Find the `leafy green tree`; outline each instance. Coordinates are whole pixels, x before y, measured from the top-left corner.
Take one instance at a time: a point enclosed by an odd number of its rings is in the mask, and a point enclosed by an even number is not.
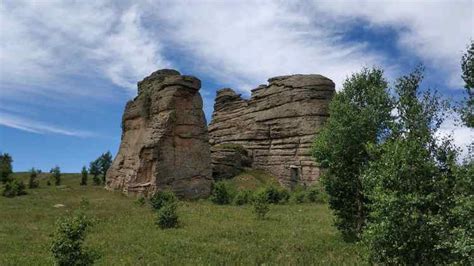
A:
[[[80,185],[82,186],[86,186],[87,185],[88,173],[86,166],[83,166],[81,173],[81,181]]]
[[[30,171],[30,176],[28,186],[31,189],[39,187],[39,182],[37,181],[37,177],[38,173],[36,169],[34,168],[33,167]]]
[[[11,156],[7,153],[0,153],[0,182],[6,183],[7,182],[10,180],[9,176],[13,173],[12,168],[12,164],[13,160]]]
[[[359,73],[355,73],[344,82],[342,91],[336,93],[329,107],[329,117],[324,127],[316,137],[313,147],[313,156],[325,171],[323,181],[325,189],[328,195],[328,202],[336,217],[335,224],[346,240],[350,241],[359,239],[366,221],[367,211],[366,205],[367,199],[363,191],[361,177],[370,160],[368,147],[381,141],[385,138],[390,127],[393,102],[388,92],[387,83],[383,76],[383,70],[374,68],[375,69],[364,69]]]
[[[112,155],[109,150],[107,152],[101,155],[99,159],[100,165],[100,171],[102,175],[102,181],[105,185],[106,174],[112,163]]]
[[[97,160],[92,161],[89,166],[89,173],[93,176],[92,180],[93,178],[94,185],[100,185],[101,183],[101,179],[99,178],[100,172],[101,174],[100,167],[100,163],[99,159],[95,159]]]
[[[461,114],[462,118],[466,125],[470,127],[474,127],[474,41],[472,41],[467,51],[463,56],[461,60],[462,76],[465,83],[465,87],[467,91],[467,97],[465,105],[461,110]]]
[[[50,172],[52,175],[52,177],[56,186],[59,186],[61,182],[61,172],[59,166],[56,166],[50,170]]]
[[[396,124],[393,128],[393,133],[384,144],[370,146],[372,159],[363,177],[364,192],[368,198],[370,213],[364,235],[364,241],[368,246],[371,262],[378,264],[398,264],[402,265],[425,264],[445,264],[453,261],[452,251],[444,245],[452,225],[450,210],[456,206],[454,201],[456,177],[455,173],[457,153],[449,138],[441,140],[437,139],[435,134],[442,122],[448,106],[435,95],[428,91],[421,95],[419,85],[423,77],[423,68],[417,68],[414,72],[398,80],[395,89],[398,96]]]
[[[25,190],[26,188],[25,183],[24,185],[23,181],[15,179],[10,179],[12,180],[7,181],[2,192],[2,196],[7,197],[13,197],[18,196],[25,195],[27,194]]]

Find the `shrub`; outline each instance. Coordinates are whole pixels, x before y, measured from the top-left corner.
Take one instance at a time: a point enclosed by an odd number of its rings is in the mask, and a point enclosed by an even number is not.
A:
[[[276,188],[276,187],[272,185],[264,188],[256,192],[256,197],[261,197],[265,198],[266,202],[269,203],[274,204],[283,203],[288,201],[290,197],[290,194],[288,190],[284,188]]]
[[[167,203],[163,206],[161,208],[158,212],[158,217],[156,222],[161,229],[163,229],[174,228],[178,226],[178,216],[176,211],[177,209],[177,202],[170,202],[168,203]]]
[[[254,198],[253,201],[253,210],[255,214],[257,219],[265,219],[265,217],[269,211],[270,210],[265,193],[257,193]]]
[[[97,253],[87,249],[83,248],[83,244],[85,237],[87,228],[89,228],[92,224],[90,220],[83,213],[79,213],[71,217],[62,218],[58,220],[56,230],[54,234],[51,249],[53,257],[58,265],[93,265],[94,260],[98,258]]]
[[[86,166],[83,166],[81,173],[81,180],[80,184],[81,186],[85,186],[87,185],[88,173]]]
[[[296,191],[293,193],[291,198],[292,202],[297,203],[304,203],[306,200],[307,196],[307,192],[303,190],[299,191]]]
[[[322,203],[326,202],[326,198],[327,196],[323,190],[318,184],[315,185],[311,186],[307,191],[306,197],[309,202],[318,203]]]
[[[213,203],[221,205],[228,204],[231,202],[231,195],[230,190],[227,184],[223,182],[218,182],[213,185],[211,196],[210,199]]]
[[[13,197],[17,196],[26,195],[27,194],[25,190],[26,188],[25,184],[21,181],[14,179],[15,180],[8,181],[5,185],[2,195],[6,197]]]
[[[238,192],[234,198],[234,204],[237,205],[242,205],[246,204],[250,202],[252,197],[252,192],[249,190],[242,190]]]
[[[39,182],[37,180],[37,170],[36,172],[35,168],[32,168],[30,172],[30,176],[28,186],[31,190],[32,189],[39,187]]]
[[[10,175],[13,173],[12,168],[12,163],[13,161],[11,157],[8,153],[3,153],[5,154],[0,153],[0,181],[4,183],[6,183],[9,181],[11,181],[11,179]]]
[[[150,203],[152,207],[154,210],[158,211],[164,206],[168,204],[174,203],[178,200],[177,199],[175,195],[172,191],[157,191],[150,199]]]
[[[141,207],[142,206],[144,205],[146,201],[144,197],[142,196],[140,196],[140,197],[136,199],[135,204],[136,204]]]
[[[50,172],[52,175],[53,181],[54,179],[54,184],[57,186],[59,186],[61,182],[61,172],[59,167],[57,166],[56,166],[50,170]]]
[[[47,180],[47,184],[46,182],[47,186],[51,186],[51,184],[50,180]]]

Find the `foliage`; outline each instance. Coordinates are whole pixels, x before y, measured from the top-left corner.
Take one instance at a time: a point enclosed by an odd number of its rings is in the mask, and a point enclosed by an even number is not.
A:
[[[93,177],[92,179],[94,183],[94,185],[100,185],[101,183],[101,179],[99,178],[100,172],[101,174],[100,168],[101,170],[101,164],[99,159],[97,159],[91,162],[90,163],[89,168],[89,172]]]
[[[306,200],[307,196],[307,192],[303,190],[296,190],[298,191],[294,191],[291,196],[291,201],[294,203],[304,203]]]
[[[158,211],[163,207],[168,204],[171,204],[177,202],[177,199],[175,195],[172,191],[157,191],[150,199],[150,203],[152,207],[155,211]]]
[[[321,186],[320,183],[316,183],[318,184],[313,185],[308,188],[306,193],[307,193],[306,197],[309,202],[318,203],[325,203],[327,199],[327,195],[325,194],[324,190]]]
[[[177,207],[177,202],[169,202],[171,203],[166,203],[158,212],[158,217],[156,222],[161,229],[163,229],[174,228],[178,226],[178,222]]]
[[[87,185],[88,173],[86,166],[83,166],[82,170],[81,171],[81,180],[80,184],[81,186],[85,186]]]
[[[217,145],[218,148],[229,149],[235,150],[236,151],[245,156],[249,155],[248,154],[248,151],[241,145],[240,144],[228,143],[225,143]]]
[[[387,83],[383,76],[383,71],[379,69],[364,69],[359,73],[355,73],[344,82],[342,91],[338,92],[330,103],[329,110],[330,115],[324,127],[319,133],[315,139],[312,152],[314,157],[325,170],[324,186],[328,196],[328,202],[336,217],[335,224],[346,240],[354,240],[359,239],[366,220],[367,210],[366,206],[367,200],[364,194],[361,181],[361,176],[368,164],[369,160],[368,146],[379,142],[385,138],[389,129],[391,118],[392,102],[387,89]]]
[[[234,202],[233,200],[234,205],[244,205],[250,202],[251,202],[252,196],[252,191],[250,190],[240,190],[242,191],[238,191],[238,192],[234,198]]]
[[[0,153],[0,182],[6,183],[11,180],[9,177],[13,172],[12,169],[12,164],[13,160],[9,154],[7,153]]]
[[[468,127],[474,127],[474,41],[472,41],[467,51],[463,56],[461,60],[462,76],[465,83],[465,87],[467,92],[467,99],[465,105],[461,110],[461,115],[463,120]]]
[[[146,201],[146,199],[142,196],[141,196],[137,198],[135,202],[136,204],[137,205],[141,207],[141,206],[145,205]]]
[[[83,243],[85,238],[87,229],[92,225],[91,220],[82,213],[78,213],[71,217],[67,217],[57,220],[56,230],[54,234],[51,249],[52,254],[55,260],[58,265],[92,265],[94,261],[98,256],[96,253],[83,247]]]
[[[100,171],[102,175],[102,181],[105,185],[105,182],[106,174],[112,163],[112,155],[109,150],[107,152],[102,154],[99,158],[99,161]]]
[[[33,167],[30,171],[30,176],[28,184],[28,187],[31,189],[39,187],[39,183],[37,179],[37,174],[38,176],[37,170],[34,168]]]
[[[254,198],[253,201],[253,210],[256,216],[256,218],[260,220],[265,219],[265,217],[269,211],[270,209],[268,201],[268,199],[264,193],[257,193]]]
[[[152,101],[151,100],[151,96],[149,90],[146,90],[142,92],[140,98],[141,98],[141,102],[140,109],[141,116],[147,120],[150,118],[151,105]]]
[[[364,187],[370,203],[370,215],[364,236],[364,240],[368,247],[371,262],[378,264],[442,264],[453,263],[456,259],[451,249],[444,243],[449,242],[453,220],[450,213],[456,205],[454,198],[456,194],[456,152],[450,139],[438,140],[435,134],[442,122],[447,105],[436,96],[428,92],[421,94],[418,89],[422,78],[422,69],[418,68],[412,73],[399,79],[395,88],[398,95],[396,123],[393,134],[388,141],[380,145],[371,147],[371,154],[375,159],[370,162],[370,166],[364,175]]]
[[[59,166],[56,166],[50,170],[50,172],[52,175],[53,181],[54,179],[54,183],[57,187],[58,186],[61,184],[61,172]]]
[[[210,198],[211,201],[216,204],[223,205],[231,203],[232,199],[232,198],[229,186],[224,182],[217,182],[213,184],[212,190]]]
[[[278,188],[273,185],[269,185],[271,186],[267,186],[262,189],[256,191],[256,196],[254,197],[263,197],[266,201],[267,203],[276,204],[280,203],[284,203],[288,201],[290,197],[290,194],[288,190],[284,188]]]
[[[2,194],[5,197],[13,197],[17,196],[26,195],[27,194],[25,190],[26,188],[25,184],[22,181],[15,179],[7,181],[7,182],[4,187]]]

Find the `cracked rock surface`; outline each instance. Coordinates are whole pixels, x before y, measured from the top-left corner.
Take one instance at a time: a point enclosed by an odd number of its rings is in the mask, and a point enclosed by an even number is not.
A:
[[[177,70],[163,69],[155,72],[138,83],[138,96],[126,104],[122,120],[122,133],[119,151],[106,175],[106,188],[112,190],[120,190],[126,193],[136,193],[148,196],[159,190],[173,190],[179,197],[191,199],[208,196],[210,192],[212,177],[209,139],[205,116],[202,109],[203,105],[200,93],[201,81],[195,77],[182,75]]]
[[[209,128],[210,143],[214,147],[224,144],[235,144],[242,145],[247,151],[251,161],[252,168],[265,170],[278,178],[280,183],[287,186],[292,186],[298,183],[309,185],[318,180],[320,171],[311,156],[311,146],[315,136],[328,116],[328,106],[335,92],[335,84],[329,79],[320,75],[302,75],[298,74],[271,78],[268,85],[262,85],[251,91],[251,99],[244,99],[232,89],[226,88],[218,91],[215,101],[214,110]],[[215,167],[222,165],[222,153],[213,148],[212,156]]]

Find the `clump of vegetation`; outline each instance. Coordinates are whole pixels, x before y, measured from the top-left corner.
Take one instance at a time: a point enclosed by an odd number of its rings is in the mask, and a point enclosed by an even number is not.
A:
[[[238,192],[234,198],[234,199],[233,203],[236,205],[244,205],[250,203],[252,199],[252,191],[250,190],[242,190]]]
[[[51,251],[54,259],[58,265],[92,265],[94,261],[98,258],[98,254],[82,246],[85,239],[87,229],[92,225],[91,220],[82,213],[78,213],[71,217],[62,218],[58,220],[51,247]]]
[[[100,173],[100,162],[98,159],[91,162],[90,163],[89,168],[89,172],[92,176],[92,178],[94,185],[99,185],[101,184]]]
[[[283,188],[278,188],[273,185],[271,185],[257,191],[255,197],[261,197],[265,199],[267,203],[275,204],[284,203],[288,201],[290,197],[290,193],[287,189]]]
[[[362,186],[362,174],[367,167],[371,158],[367,147],[384,139],[392,118],[391,114],[393,103],[388,91],[388,86],[381,69],[364,69],[359,73],[354,74],[343,83],[343,90],[337,93],[330,104],[329,111],[330,115],[325,126],[316,137],[313,147],[313,156],[326,171],[324,182],[325,189],[329,197],[329,204],[336,217],[335,224],[346,240],[359,240],[366,221],[367,211],[367,199]]]
[[[13,172],[12,165],[13,160],[11,156],[7,153],[0,153],[0,182],[6,183],[9,181],[11,181],[10,176]]]
[[[39,187],[39,183],[37,179],[38,172],[37,171],[35,168],[32,168],[30,171],[30,175],[28,185],[29,188],[32,189]]]
[[[88,177],[88,172],[86,166],[83,166],[81,173],[81,180],[80,184],[81,186],[85,186],[87,185]]]
[[[268,201],[265,194],[263,193],[257,193],[254,197],[252,204],[253,204],[253,210],[256,216],[256,218],[260,220],[265,219],[265,217],[269,211],[270,209]]]
[[[152,207],[155,211],[158,211],[166,205],[171,204],[177,203],[177,199],[175,195],[172,191],[157,191],[150,199],[150,203]],[[143,200],[145,199],[142,196]]]
[[[146,199],[142,196],[138,197],[135,201],[135,204],[141,207],[141,206],[145,205],[146,201]]]
[[[223,205],[231,203],[232,199],[230,189],[226,182],[217,182],[213,184],[213,186],[210,198],[211,201],[216,204]]]
[[[147,90],[146,90],[140,94],[141,99],[141,109],[140,107],[141,116],[147,120],[148,120],[150,116],[151,104],[152,103],[151,100],[150,92]]]
[[[94,186],[95,185],[105,184],[106,174],[112,163],[112,155],[109,150],[107,152],[102,154],[95,160],[91,162],[90,163],[89,168],[89,172],[93,177]]]
[[[319,182],[318,184],[313,185],[307,189],[307,193],[306,198],[309,202],[318,203],[325,203],[327,200],[327,196],[324,191]]]
[[[304,203],[306,201],[307,197],[307,192],[304,190],[296,190],[298,191],[294,191],[291,196],[291,201],[294,203]]]
[[[26,188],[25,184],[21,181],[16,179],[14,179],[7,182],[4,187],[2,194],[5,197],[13,197],[18,196],[25,195],[27,194],[25,190]]]
[[[157,219],[156,224],[162,229],[166,229],[179,227],[178,226],[179,222],[178,224],[177,206],[177,202],[168,202],[158,210]]]
[[[61,184],[61,172],[59,166],[56,166],[50,170],[50,172],[52,175],[53,181],[54,179],[54,183],[57,187],[58,186]]]
[[[474,126],[474,41],[471,41],[467,51],[462,57],[461,61],[462,77],[465,83],[464,87],[466,88],[467,93],[467,97],[466,101],[461,108],[461,117],[464,122],[466,126],[473,128]]]

